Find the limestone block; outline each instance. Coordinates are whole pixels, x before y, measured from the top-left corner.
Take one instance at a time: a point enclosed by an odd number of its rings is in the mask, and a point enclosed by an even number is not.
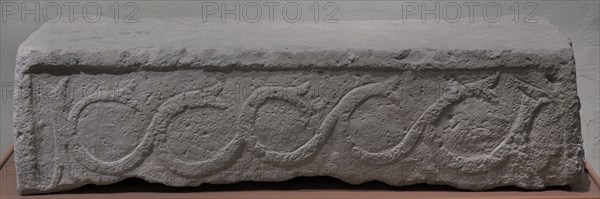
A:
[[[375,180],[398,186],[422,183],[453,186],[461,189],[480,190],[512,185],[528,189],[576,183],[583,171],[583,155],[573,53],[568,39],[553,25],[543,20],[532,25],[509,21],[448,24],[392,21],[351,21],[332,24],[297,23],[231,23],[207,22],[194,18],[174,19],[144,19],[132,24],[113,23],[109,20],[92,23],[83,21],[46,23],[20,46],[17,59],[14,123],[16,139],[15,153],[19,191],[23,194],[45,193],[72,189],[88,184],[109,184],[134,177],[171,186],[198,186],[204,183],[222,184],[243,181],[282,181],[301,176],[331,176],[353,184]]]

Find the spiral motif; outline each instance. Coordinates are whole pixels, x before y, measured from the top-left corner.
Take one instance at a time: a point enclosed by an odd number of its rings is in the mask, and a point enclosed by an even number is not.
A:
[[[76,103],[70,111],[68,116],[68,120],[72,127],[75,134],[75,136],[69,136],[69,145],[71,149],[68,150],[72,157],[76,159],[81,164],[88,169],[102,173],[111,174],[117,174],[125,172],[133,168],[143,161],[147,155],[151,152],[153,138],[149,133],[145,133],[141,141],[132,152],[117,160],[113,161],[104,161],[90,154],[90,152],[85,149],[77,139],[80,134],[78,131],[78,120],[82,112],[87,107],[92,104],[100,102],[108,102],[117,103],[139,112],[140,110],[136,105],[134,101],[130,99],[130,95],[135,89],[135,85],[130,83],[124,87],[115,91],[107,92],[99,92],[86,97]]]
[[[158,158],[160,162],[168,169],[179,175],[186,176],[197,176],[208,175],[224,168],[229,165],[227,163],[235,160],[236,154],[241,148],[241,139],[240,135],[236,135],[233,139],[221,149],[212,157],[207,160],[197,161],[184,161],[177,158],[169,151],[166,144],[167,136],[167,128],[175,116],[182,113],[187,109],[212,107],[222,110],[226,109],[230,106],[223,102],[216,96],[222,89],[221,82],[214,86],[205,90],[199,90],[182,93],[170,98],[159,107],[158,112],[154,117],[150,126],[151,134],[156,137]]]
[[[308,162],[325,144],[336,127],[341,132],[346,132],[349,128],[350,119],[355,110],[364,102],[375,97],[384,99],[394,104],[402,103],[396,92],[400,77],[392,76],[388,80],[359,86],[346,93],[317,126],[309,131],[302,129],[304,133],[312,133],[312,137],[290,151],[269,148],[257,138],[255,130],[259,109],[272,100],[282,101],[299,111],[298,121],[307,123],[314,115],[313,106],[303,98],[311,86],[310,82],[288,87],[278,86],[261,87],[254,90],[240,107],[234,132],[215,132],[234,134],[234,137],[204,160],[183,160],[176,157],[168,148],[167,139],[169,126],[176,117],[187,110],[208,108],[220,111],[231,110],[232,106],[226,103],[218,96],[223,89],[223,83],[218,83],[207,89],[190,91],[178,94],[164,101],[158,108],[140,142],[133,151],[123,157],[113,161],[102,160],[92,155],[74,138],[67,138],[70,147],[69,152],[77,161],[90,170],[110,174],[120,174],[136,167],[152,152],[156,151],[157,159],[164,167],[177,175],[191,177],[206,176],[227,168],[240,158],[243,150],[247,150],[263,162],[281,167],[296,166]],[[444,115],[466,99],[473,99],[483,104],[498,100],[494,88],[501,74],[496,74],[479,81],[463,84],[451,80],[448,91],[423,111],[407,131],[402,134],[401,141],[386,150],[374,152],[353,144],[350,155],[364,163],[379,165],[392,163],[404,158],[417,146],[422,143],[432,151],[435,157],[449,163],[444,166],[469,173],[476,173],[497,166],[513,153],[511,148],[527,131],[526,127],[531,123],[534,112],[540,105],[546,102],[545,92],[522,83],[519,87],[522,97],[514,120],[498,117],[484,120],[498,123],[492,126],[507,126],[503,129],[490,129],[488,125],[477,126],[479,117],[470,116],[446,121]],[[130,98],[136,87],[132,84],[128,84],[123,88],[110,92],[92,94],[77,102],[69,112],[68,120],[76,137],[80,134],[77,122],[83,110],[91,104],[102,102],[116,103],[130,108],[136,112],[140,112],[136,101]],[[494,142],[482,150],[467,151],[474,147],[463,149],[448,144],[448,142],[468,143],[474,139],[483,139],[492,135]],[[442,131],[436,130],[435,125],[444,120],[450,127]],[[495,132],[507,132],[496,136]],[[458,136],[447,138],[441,137],[454,135]],[[507,78],[514,78],[509,74]]]

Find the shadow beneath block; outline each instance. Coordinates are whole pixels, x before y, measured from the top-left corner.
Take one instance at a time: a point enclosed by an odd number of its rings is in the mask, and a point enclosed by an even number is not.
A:
[[[299,177],[289,180],[281,182],[262,182],[246,181],[229,184],[206,184],[196,187],[172,187],[157,183],[150,183],[138,178],[130,178],[114,184],[108,185],[88,185],[66,192],[60,194],[104,193],[133,193],[137,192],[152,193],[165,193],[218,192],[253,191],[270,190],[268,191],[305,190],[348,190],[371,191],[397,191],[450,192],[469,192],[471,191],[459,189],[444,185],[436,185],[420,184],[405,186],[391,186],[381,182],[376,181],[372,181],[357,185],[349,184],[333,177],[318,176],[316,177]],[[515,192],[532,192],[540,190],[528,190],[512,186],[506,186],[488,190],[490,192]],[[544,191],[577,191],[569,186],[555,186],[544,189]]]

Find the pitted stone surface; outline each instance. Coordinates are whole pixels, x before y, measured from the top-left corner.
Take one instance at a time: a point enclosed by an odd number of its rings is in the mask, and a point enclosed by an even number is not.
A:
[[[283,181],[299,176],[332,176],[353,184],[376,180],[397,186],[421,183],[452,185],[461,189],[480,190],[511,185],[531,189],[570,184],[578,180],[583,170],[583,161],[573,54],[568,40],[557,28],[543,20],[535,24],[517,24],[512,21],[493,23],[424,24],[420,22],[378,21],[341,22],[336,24],[286,23],[228,24],[202,21],[194,18],[177,19],[144,19],[134,24],[63,22],[44,25],[20,46],[17,59],[15,107],[16,161],[19,192],[23,194],[45,193],[72,189],[87,184],[108,184],[135,177],[172,186],[197,186],[203,183],[231,183],[241,181]]]

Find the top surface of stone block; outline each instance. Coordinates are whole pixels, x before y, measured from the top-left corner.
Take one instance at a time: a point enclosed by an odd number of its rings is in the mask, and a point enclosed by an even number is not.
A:
[[[140,19],[140,23],[114,23],[109,20],[103,20],[97,23],[88,23],[84,21],[47,23],[27,39],[20,47],[20,58],[25,54],[30,59],[20,63],[24,68],[41,63],[48,65],[107,66],[116,67],[132,65],[156,67],[183,66],[214,66],[219,67],[234,66],[287,67],[312,66],[340,67],[376,67],[385,66],[399,68],[422,68],[424,63],[431,67],[454,68],[480,68],[500,66],[489,62],[508,54],[503,52],[519,53],[552,54],[564,61],[572,58],[570,43],[559,29],[543,19],[536,23],[524,24],[506,20],[491,23],[483,21],[472,23],[423,23],[419,21],[346,21],[328,24],[317,24],[310,22],[287,23],[283,22],[265,23],[222,23],[218,21],[203,22],[200,18],[175,18],[171,19]],[[480,57],[485,63],[473,62],[456,65],[464,54],[471,59],[478,58],[472,52],[484,52]],[[534,64],[525,63],[519,60],[514,63],[503,64],[508,66],[531,65],[543,66],[544,59],[540,59]],[[35,59],[31,59],[32,53],[41,53]],[[60,59],[56,59],[56,54],[65,54]],[[449,56],[439,55],[452,51]],[[411,53],[415,48],[420,51]]]
[[[518,24],[513,21],[505,20],[494,23],[487,22],[463,23],[423,23],[417,20],[401,21],[352,21],[335,23],[319,24],[308,22],[288,23],[284,22],[262,23],[224,23],[217,21],[204,22],[198,18],[174,18],[172,19],[142,19],[137,23],[114,23],[109,20],[103,20],[96,23],[90,23],[80,20],[72,23],[64,22],[44,25],[22,45],[31,47],[53,49],[57,48],[70,49],[85,49],[94,48],[120,50],[135,48],[153,48],[186,47],[194,49],[227,48],[278,50],[286,49],[291,50],[369,49],[376,50],[393,50],[415,48],[450,49],[561,49],[570,47],[566,38],[556,27],[544,20],[537,23]]]

